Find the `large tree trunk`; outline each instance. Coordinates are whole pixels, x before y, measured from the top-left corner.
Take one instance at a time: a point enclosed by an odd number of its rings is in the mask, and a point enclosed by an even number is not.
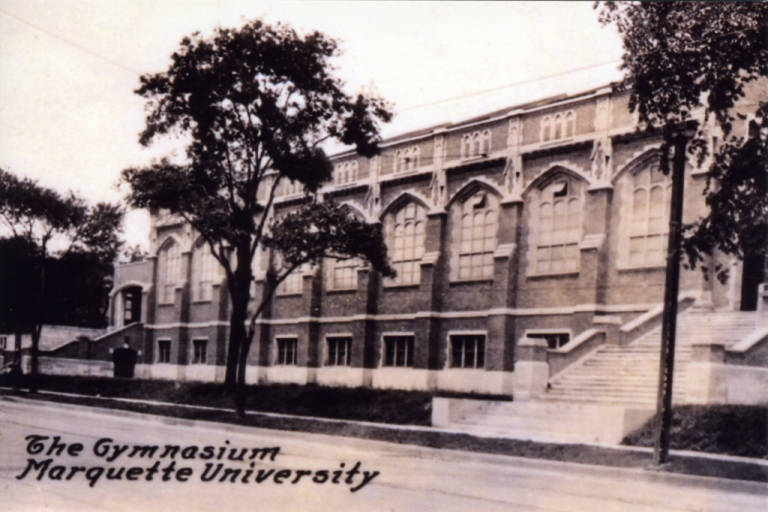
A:
[[[246,325],[250,283],[252,274],[251,269],[251,259],[247,243],[244,247],[238,247],[236,252],[237,264],[233,277],[234,282],[228,284],[232,306],[230,318],[230,328],[229,345],[227,353],[227,363],[225,377],[225,386],[229,389],[234,391],[237,384],[237,370],[246,337]]]
[[[30,380],[29,391],[35,394],[38,390],[39,360],[39,344],[41,335],[42,325],[38,325],[33,326],[31,333],[30,362]]]
[[[21,386],[22,364],[22,335],[21,331],[17,328],[14,334],[14,359],[13,363],[17,365],[16,378],[13,379],[13,383],[15,389],[19,389]]]
[[[237,375],[237,381],[235,393],[235,398],[236,412],[239,418],[245,417],[246,387],[245,376],[248,356],[253,336],[253,332],[247,332],[240,347],[240,352],[238,360]]]

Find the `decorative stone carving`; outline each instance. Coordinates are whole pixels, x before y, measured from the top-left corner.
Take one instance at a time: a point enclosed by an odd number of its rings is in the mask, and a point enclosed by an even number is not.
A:
[[[504,193],[507,200],[517,200],[521,199],[525,184],[522,161],[522,155],[516,152],[507,157],[507,162],[502,175]]]
[[[368,189],[364,201],[365,208],[368,214],[372,218],[378,218],[381,210],[381,189],[379,179],[380,161],[380,157],[377,156],[372,159],[370,163],[369,180],[370,180]]]
[[[507,146],[510,148],[518,148],[522,143],[522,121],[520,117],[514,117],[509,120],[508,131]]]
[[[590,174],[590,178],[593,184],[607,184],[610,180],[613,174],[613,152],[612,143],[610,137],[604,136],[594,141],[594,145],[590,157],[591,163]]]
[[[430,199],[435,208],[441,210],[445,207],[447,195],[447,181],[443,164],[444,154],[444,135],[437,135],[434,140],[433,163],[434,161],[432,177],[429,188],[430,192]]]

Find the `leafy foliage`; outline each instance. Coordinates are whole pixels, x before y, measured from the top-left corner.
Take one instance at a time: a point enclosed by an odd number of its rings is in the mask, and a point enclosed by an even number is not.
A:
[[[640,121],[649,128],[661,130],[664,137],[662,152],[662,170],[668,173],[669,153],[674,137],[682,132],[689,137],[688,150],[700,165],[712,158],[707,178],[706,201],[710,208],[708,216],[687,228],[684,248],[692,267],[715,248],[741,256],[765,248],[768,228],[768,204],[766,200],[766,184],[768,177],[766,150],[768,104],[764,94],[755,112],[756,126],[748,140],[735,133],[733,126],[742,121],[733,109],[744,97],[752,84],[764,84],[768,73],[768,3],[674,2],[596,2],[601,23],[614,23],[623,38],[624,50],[622,66],[630,92],[630,108],[637,111]],[[719,137],[714,145],[713,136]]]
[[[107,203],[99,203],[93,206],[88,206],[85,201],[71,193],[67,196],[62,196],[53,189],[42,187],[29,178],[20,178],[0,168],[0,217],[13,238],[24,239],[39,257],[58,256],[73,252],[90,253],[105,261],[111,261],[115,256],[120,244],[117,236],[123,212],[119,206]]]
[[[266,243],[291,263],[268,281],[272,287],[255,310],[258,315],[276,285],[301,263],[314,262],[327,255],[367,257],[377,270],[388,272],[384,247],[377,227],[356,221],[334,206],[310,203],[272,225],[275,198],[279,186],[286,181],[297,182],[310,194],[331,177],[332,166],[321,145],[330,138],[355,147],[360,154],[372,157],[378,150],[378,125],[392,117],[384,100],[360,94],[352,98],[343,91],[344,83],[334,75],[333,59],[339,55],[338,42],[317,32],[301,36],[285,24],[271,26],[255,20],[238,29],[217,28],[209,39],[195,33],[183,39],[167,71],[141,76],[141,85],[135,92],[146,99],[148,115],[139,141],[147,146],[160,137],[177,137],[187,143],[184,161],[162,160],[144,168],[125,169],[122,176],[131,187],[131,201],[134,206],[164,209],[184,219],[203,237],[224,269],[232,304],[230,337],[226,381],[232,384],[236,357],[244,363],[254,326],[254,316],[247,334],[241,331],[248,304],[252,261],[258,247]],[[309,248],[305,241],[312,240],[317,244]]]
[[[90,206],[73,194],[64,196],[27,178],[20,178],[0,168],[0,218],[9,237],[0,239],[0,281],[3,285],[0,291],[0,303],[4,312],[0,316],[0,323],[18,333],[29,332],[32,338],[31,359],[32,374],[37,374],[37,357],[42,324],[50,322],[72,324],[103,325],[107,291],[111,283],[112,265],[119,248],[118,233],[123,211],[119,206],[105,203]]]
[[[315,203],[277,218],[271,224],[270,233],[264,240],[264,246],[281,249],[284,267],[296,267],[306,262],[316,263],[327,257],[342,259],[362,257],[389,277],[394,273],[388,263],[386,249],[377,226],[373,227],[351,215],[346,206],[327,203]]]

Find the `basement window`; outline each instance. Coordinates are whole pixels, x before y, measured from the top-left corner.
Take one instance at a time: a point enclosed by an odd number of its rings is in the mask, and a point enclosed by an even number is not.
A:
[[[170,350],[171,340],[158,340],[158,348],[157,363],[170,363]]]
[[[526,337],[537,339],[545,339],[548,345],[548,349],[554,350],[562,347],[570,341],[570,334],[567,332],[539,332],[535,333],[526,333]]]

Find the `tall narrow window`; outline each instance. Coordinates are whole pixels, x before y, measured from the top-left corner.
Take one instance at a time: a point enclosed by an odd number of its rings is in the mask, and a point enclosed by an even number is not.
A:
[[[123,305],[124,308],[123,313],[123,325],[127,325],[131,323],[138,322],[141,320],[141,304],[142,290],[138,287],[128,287],[122,291]]]
[[[564,137],[568,138],[569,137],[573,137],[575,134],[575,116],[572,111],[568,111],[565,116],[565,120]]]
[[[424,252],[425,220],[425,209],[413,202],[409,202],[387,218],[387,241],[393,267],[397,273],[397,277],[387,280],[391,284],[418,284],[420,280],[420,262]]]
[[[563,131],[563,119],[562,115],[558,113],[554,117],[553,127],[554,129],[553,139],[559,139],[564,136]]]
[[[581,236],[581,211],[582,203],[580,191],[580,183],[576,180],[563,176],[552,181],[541,191],[540,202],[538,206],[538,228],[535,259],[537,273],[551,273],[570,272],[578,270],[579,264],[579,244]]]
[[[542,142],[549,141],[552,137],[551,131],[552,129],[552,120],[551,116],[547,115],[542,118],[541,123],[541,132],[540,137]]]
[[[481,190],[468,197],[461,205],[460,219],[458,233],[458,272],[453,275],[459,279],[478,279],[491,277],[493,273],[493,254],[496,248],[496,237],[498,225],[498,203],[494,195]]]
[[[386,336],[384,339],[384,351],[383,366],[394,367],[408,367],[413,365],[414,336]]]
[[[633,186],[631,220],[631,225],[629,239],[629,264],[633,266],[654,265],[663,264],[666,251],[668,228],[667,222],[670,192],[671,188],[671,180],[660,172],[657,165],[652,165],[638,172],[633,177]]]
[[[170,363],[170,347],[171,343],[170,340],[159,340],[158,344],[157,363]]]
[[[277,344],[277,352],[276,365],[297,365],[297,358],[298,340],[295,338],[279,338],[276,340]]]
[[[181,269],[181,257],[179,244],[170,238],[161,248],[158,260],[158,284],[159,302],[162,304],[172,304],[175,299],[175,290],[180,285]]]
[[[207,339],[194,339],[193,341],[193,345],[192,364],[205,364],[207,359]]]

